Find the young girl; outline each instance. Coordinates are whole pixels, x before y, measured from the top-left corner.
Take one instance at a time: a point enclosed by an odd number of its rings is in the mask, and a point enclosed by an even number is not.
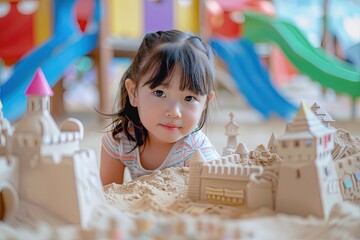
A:
[[[118,97],[119,111],[111,115],[113,119],[111,132],[105,134],[102,140],[101,161],[101,178],[104,185],[111,183],[122,183],[125,166],[128,168],[133,179],[152,172],[157,169],[161,170],[170,167],[188,166],[190,158],[196,150],[200,149],[207,161],[220,156],[205,135],[200,130],[204,125],[207,117],[208,105],[214,98],[214,80],[213,53],[209,46],[196,36],[175,30],[147,34],[144,38],[134,59],[122,78]]]

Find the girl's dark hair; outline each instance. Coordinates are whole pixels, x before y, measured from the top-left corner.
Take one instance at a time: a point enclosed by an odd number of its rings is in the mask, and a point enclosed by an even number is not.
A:
[[[152,89],[171,80],[171,76],[177,67],[180,67],[181,77],[180,90],[188,90],[200,95],[207,95],[213,91],[215,87],[214,78],[214,72],[213,53],[211,48],[198,37],[190,33],[187,33],[176,30],[169,30],[146,34],[131,64],[122,77],[116,101],[118,111],[110,115],[112,119],[111,127],[112,135],[117,140],[117,134],[124,131],[128,139],[135,142],[137,146],[141,146],[145,143],[148,133],[141,123],[137,108],[131,105],[125,85],[126,79],[132,79],[135,83],[137,88],[139,83],[145,76],[150,76],[146,80],[143,85],[148,85]],[[204,126],[207,116],[207,107],[202,114],[197,130],[199,130]],[[134,134],[128,129],[131,125],[134,129]]]

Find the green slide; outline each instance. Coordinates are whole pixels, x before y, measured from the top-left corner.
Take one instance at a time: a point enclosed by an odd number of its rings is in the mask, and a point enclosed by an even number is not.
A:
[[[245,12],[244,37],[254,42],[272,42],[278,45],[287,57],[301,73],[308,75],[313,80],[318,82],[326,88],[330,88],[339,93],[344,93],[349,95],[354,99],[360,96],[360,72],[351,65],[327,53],[320,48],[314,48],[299,30],[293,25],[286,21],[251,12]]]

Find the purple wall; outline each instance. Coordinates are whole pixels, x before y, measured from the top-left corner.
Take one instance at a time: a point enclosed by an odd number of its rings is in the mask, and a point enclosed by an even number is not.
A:
[[[144,0],[145,2],[145,7],[144,11],[145,15],[144,21],[144,29],[145,33],[151,32],[155,32],[161,30],[169,30],[174,28],[173,12],[174,12],[173,0]]]

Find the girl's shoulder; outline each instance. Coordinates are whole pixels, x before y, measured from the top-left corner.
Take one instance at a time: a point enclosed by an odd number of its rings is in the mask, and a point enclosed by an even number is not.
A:
[[[191,158],[195,151],[196,150],[200,150],[204,156],[205,160],[212,160],[220,157],[216,149],[212,144],[206,135],[200,130],[199,131],[193,132],[186,137],[184,138],[182,143],[178,145],[177,152],[181,152],[182,154],[182,158],[184,162],[184,166],[188,166],[190,163]]]
[[[104,138],[106,138],[113,142],[115,143],[113,144],[119,143],[117,144],[131,143],[131,139],[130,141],[129,138],[126,134],[124,130],[122,130],[122,131],[118,133],[114,136],[113,135],[112,131],[106,132],[103,137]],[[129,127],[129,133],[134,136],[134,129],[131,127]]]
[[[182,139],[182,143],[179,145],[182,145],[183,148],[185,144],[186,145],[190,147],[197,148],[201,147],[205,144],[206,145],[210,144],[210,142],[206,135],[200,130],[199,131],[195,131],[191,133]]]
[[[135,145],[135,143],[129,140],[125,133],[122,132],[117,134],[114,138],[111,132],[107,132],[107,133],[103,135],[102,141],[102,145],[104,148],[110,155],[115,156],[120,155],[131,152]]]
[[[123,132],[121,132],[117,134],[114,137],[112,133],[113,132],[108,132],[103,135],[103,139],[107,139],[108,141],[113,143],[114,144],[123,144],[125,142],[129,141],[129,140],[125,133]]]

